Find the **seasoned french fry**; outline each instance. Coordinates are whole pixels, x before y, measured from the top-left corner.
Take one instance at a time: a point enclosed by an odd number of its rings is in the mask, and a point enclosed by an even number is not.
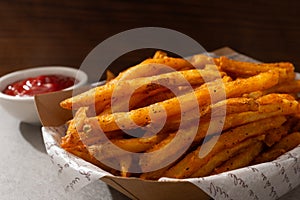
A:
[[[249,110],[258,110],[256,111],[248,111],[244,112],[245,109],[242,106],[240,112],[234,109],[238,113],[227,113],[226,117],[216,115],[216,118],[210,119],[201,118],[197,133],[194,139],[194,143],[200,142],[205,136],[214,134],[218,132],[220,128],[221,123],[223,127],[223,131],[241,125],[252,122],[271,117],[278,115],[287,115],[294,114],[300,112],[299,103],[295,100],[281,101],[286,100],[283,94],[278,96],[278,98],[273,98],[273,101],[266,102],[262,101],[264,105],[251,105],[250,106]],[[181,120],[177,118],[171,118],[167,123],[167,127],[179,127]],[[273,105],[274,109],[270,109],[269,105]],[[263,109],[265,105],[268,109]],[[189,121],[193,121],[192,117]],[[274,96],[273,94],[270,96]],[[265,111],[268,110],[269,112]]]
[[[299,119],[293,116],[291,117],[289,117],[285,123],[280,127],[276,129],[269,130],[266,134],[266,136],[264,142],[268,147],[272,146],[276,143],[278,142],[285,136],[290,132],[296,132],[298,131],[297,128],[295,125],[298,123]],[[295,130],[292,129],[296,128]]]
[[[62,148],[69,148],[70,146],[74,146],[78,144],[79,143],[81,143],[80,138],[75,127],[75,123],[74,120],[71,120],[69,123],[66,133],[66,134],[63,138],[62,136],[61,144],[60,144]]]
[[[220,101],[215,104],[210,104],[209,106],[202,108],[200,112],[201,119],[206,119],[211,117],[212,112],[213,110],[213,115],[216,116],[224,115],[224,110],[226,110],[226,115],[248,111],[257,111],[258,109],[258,105],[255,101],[255,100],[251,98],[246,98],[241,97],[237,98],[229,98],[222,101]]]
[[[294,68],[293,64],[288,62],[274,63],[255,63],[239,61],[233,60],[223,56],[218,59],[220,68],[226,72],[230,72],[236,74],[240,76],[252,76],[262,72],[265,72],[272,69],[277,68],[280,72],[280,77],[279,82],[292,81],[295,77]]]
[[[262,113],[258,111],[251,111],[239,113],[236,113],[230,114],[225,117],[225,122],[221,121],[224,120],[222,117],[213,119],[212,120],[207,122],[205,120],[202,124],[200,121],[200,125],[196,136],[195,137],[194,142],[198,142],[202,139],[207,135],[215,134],[218,130],[218,124],[220,123],[224,123],[223,126],[223,131],[238,126],[252,122],[280,115],[287,115],[295,113],[300,111],[298,107],[300,106],[297,106],[291,107],[288,105],[283,105],[281,109],[273,112],[263,113]],[[210,128],[211,132],[207,132],[209,126],[214,127],[216,127],[216,129]],[[296,109],[294,108],[297,107]]]
[[[249,158],[257,154],[250,154],[255,152],[252,152],[256,150],[262,149],[262,144],[261,140],[265,139],[264,138],[263,135],[255,138],[251,138],[239,143],[231,148],[225,149],[221,151],[215,155],[203,166],[199,168],[196,172],[191,175],[191,177],[201,177],[206,176],[210,174],[215,170],[216,171],[215,167],[216,168],[221,170],[222,169],[227,167],[227,163],[228,161],[232,161],[235,165],[231,165],[237,168],[237,162],[241,160],[248,163],[248,159],[244,158],[246,157]],[[234,157],[239,153],[245,157],[244,157],[240,158]],[[224,163],[220,168],[217,166],[219,166],[226,161],[225,165]],[[243,151],[247,151],[247,153],[245,152]]]
[[[275,86],[268,89],[264,91],[262,91],[262,95],[273,93],[299,93],[300,91],[300,80],[293,80],[291,81],[276,85]]]
[[[130,80],[141,77],[148,77],[161,74],[170,72],[170,68],[175,70],[176,71],[183,69],[192,69],[195,67],[184,59],[180,58],[165,57],[159,58],[147,59],[141,63],[122,72],[120,72],[118,76],[105,85],[107,86],[116,84],[120,80],[124,80],[122,81]],[[97,91],[94,89],[92,89],[87,92],[81,95],[77,95],[76,98],[70,98],[65,100],[60,103],[61,107],[72,110],[72,108],[76,109],[81,106],[93,104],[96,98],[92,95]],[[92,99],[84,99],[87,97],[92,97]],[[102,87],[97,87],[101,92]],[[165,66],[169,67],[167,69]]]
[[[179,71],[183,69],[187,70],[188,69],[194,69],[194,67],[191,63],[184,59],[180,58],[176,58],[165,56],[159,56],[165,54],[164,52],[158,52],[157,55],[152,58],[147,59],[142,62],[139,64],[129,68],[126,70],[122,72],[120,72],[118,76],[113,80],[113,84],[122,79],[123,80],[129,80],[141,77],[148,77],[161,74],[170,72],[170,68],[176,71]]]
[[[268,109],[274,111],[270,112],[252,111],[246,112],[233,114],[226,116],[225,124],[224,125],[224,129],[227,127],[235,127],[236,125],[243,124],[248,122],[255,121],[262,119],[279,115],[286,115],[298,113],[300,111],[299,104],[297,101],[286,101],[281,104],[281,105],[277,107],[276,103],[274,109]]]
[[[161,114],[161,108],[165,109],[168,117],[172,116],[177,115],[181,112],[185,112],[192,109],[196,106],[201,106],[210,103],[210,90],[215,91],[223,90],[223,84],[219,84],[212,88],[208,89],[210,87],[204,87],[200,89],[197,89],[193,92],[177,97],[170,99],[142,108],[134,110],[124,113],[113,113],[112,115],[98,116],[97,117],[99,124],[103,131],[111,131],[120,129],[117,123],[122,124],[122,129],[130,129],[136,127],[136,125],[140,126],[144,126],[148,125],[151,121],[160,120]],[[255,91],[263,88],[267,88],[273,85],[277,84],[278,79],[278,71],[270,71],[248,78],[224,83],[224,87],[226,94],[228,98],[232,97],[241,96],[245,92]],[[195,105],[193,102],[195,95],[198,100],[199,105]],[[150,117],[150,112],[153,112],[152,115],[153,118]],[[185,104],[184,108],[181,107]]]
[[[159,143],[147,152],[155,152],[155,148],[157,152],[158,150],[159,152],[159,156],[156,155],[158,154],[151,154],[140,159],[140,164],[141,168],[145,171],[149,171],[155,167],[152,166],[164,166],[172,163],[179,159],[179,156],[186,152],[189,148],[193,140],[193,136],[196,134],[195,131],[198,131],[192,126],[189,127],[183,130],[181,130],[175,134],[171,134],[165,139],[160,143]]]
[[[171,98],[175,97],[175,95],[166,95],[174,92],[178,96],[188,92],[191,92],[193,88],[191,86],[195,87],[195,85],[202,85],[206,81],[212,81],[222,77],[226,74],[216,71],[208,70],[190,70],[184,71],[171,73],[162,75],[159,77],[153,77],[149,78],[150,83],[143,86],[137,89],[133,94],[130,99],[129,106],[129,111],[134,107],[143,107],[147,101],[158,94],[166,94],[160,96],[162,100],[161,101]],[[115,112],[122,112],[128,110],[127,101],[120,101],[114,104],[114,108]],[[122,97],[123,89],[121,89],[125,87],[119,87],[118,86],[119,90],[113,92],[117,93],[117,98]],[[97,111],[102,108],[100,106],[104,104],[103,101],[97,101],[95,105]],[[147,83],[148,79],[144,77],[145,83]],[[141,106],[138,106],[139,102],[143,102]],[[127,88],[127,89],[131,89],[130,83]],[[178,77],[172,78],[173,75]],[[181,79],[183,78],[179,76],[183,76],[185,78]],[[175,82],[171,80],[176,80]],[[114,103],[115,101],[111,102]],[[134,83],[131,84],[134,85]]]
[[[239,113],[248,111],[271,112],[282,110],[282,105],[290,105],[291,109],[293,109],[297,110],[297,107],[298,103],[293,96],[292,96],[288,94],[269,94],[256,99],[243,97],[235,98],[229,98],[225,100],[219,102],[215,104],[212,104],[208,106],[203,110],[201,110],[201,114],[200,112],[201,117],[205,118],[210,117],[212,110],[214,111],[214,116],[216,116],[223,115],[224,111],[225,108],[226,110],[226,115],[229,115],[235,113]]]
[[[208,142],[204,144],[199,147],[194,151],[190,153],[186,156],[178,163],[174,166],[169,169],[163,176],[169,177],[178,178],[183,178],[190,177],[194,173],[201,167],[207,163],[212,156],[224,149],[232,147],[237,144],[251,137],[262,135],[266,131],[273,128],[280,127],[286,120],[286,118],[282,116],[277,117],[269,118],[251,123],[237,127],[228,131],[224,133],[218,137],[214,137]],[[206,156],[200,157],[202,155],[199,155],[201,148],[206,152],[202,153]],[[212,148],[211,143],[215,144]]]
[[[215,168],[213,174],[216,174],[231,170],[237,169],[249,165],[262,150],[263,148],[263,142],[261,141],[259,141],[255,143],[244,149],[245,150],[241,152],[237,155],[229,159],[219,167]]]
[[[74,118],[70,121],[67,129],[66,134],[63,138],[62,136],[61,146],[64,148],[68,148],[71,146],[81,145],[81,139],[79,134],[77,130],[82,130],[84,125],[84,122],[87,117],[86,115],[87,107],[81,107],[75,114]]]
[[[254,121],[258,121],[264,119],[269,117],[278,115],[278,111],[277,113],[261,114],[258,112],[247,112],[245,113],[233,114],[233,117],[229,117],[225,119],[225,126],[224,125],[223,130],[227,130],[233,127],[239,126],[240,125],[249,123]],[[212,121],[200,121],[198,131],[193,141],[196,144],[200,142],[205,136],[210,135],[211,135],[218,132],[219,130],[218,129],[218,125],[214,125],[214,123],[218,123],[218,120],[214,120]],[[167,155],[162,155],[158,158],[150,157],[149,156],[147,160],[141,160],[141,162],[148,163],[156,163],[163,162],[164,159],[168,159],[168,156],[170,156],[174,154],[177,154],[180,149],[176,151],[176,147],[173,147],[168,153]],[[152,148],[153,149],[152,151],[161,149],[169,143],[175,138],[175,134],[170,134],[170,135]],[[190,132],[189,129],[184,129],[185,137],[192,137],[194,132]],[[156,173],[149,173],[146,175],[144,175],[144,179],[146,177],[157,177],[159,173],[155,172]],[[208,132],[209,125],[211,127],[217,127],[216,129],[210,129],[211,132]],[[158,172],[163,173],[163,169]],[[226,122],[228,119],[230,121]]]
[[[130,102],[132,110],[133,109],[135,109],[148,106],[155,103],[167,100],[168,99],[174,98],[176,96],[172,91],[168,90],[167,91],[163,91],[159,92],[156,94],[150,96],[146,98],[141,98],[139,99],[135,98],[131,98]],[[132,102],[132,101],[136,101],[137,102]],[[146,96],[148,95],[143,95]]]
[[[100,143],[91,145],[87,147],[90,153],[95,157],[100,160],[104,160],[109,158],[122,156],[128,152],[138,153],[139,152],[143,152],[149,149],[156,144],[162,140],[167,136],[163,134],[159,134],[146,138],[136,138],[122,139],[116,138],[118,139],[112,139],[108,142]],[[117,147],[119,148],[114,148]]]
[[[146,98],[147,99],[159,93],[167,91],[166,90],[166,88],[161,86],[157,86],[154,84],[153,83],[152,89],[147,91],[141,92],[134,92],[129,101],[129,106],[128,104],[127,106],[128,102],[124,101],[119,102],[114,104],[114,105],[113,109],[115,113],[117,111],[119,112],[123,112],[129,110],[131,110],[141,102],[144,102]],[[98,101],[100,102],[95,102],[94,112],[91,116],[107,114],[112,114],[112,105],[108,102],[104,102]],[[106,105],[104,109],[103,110],[103,105]]]
[[[158,64],[165,65],[170,67],[177,71],[183,69],[193,69],[194,67],[191,63],[184,59],[180,58],[175,58],[164,56],[166,57],[155,59],[156,58],[151,59],[147,59],[140,64],[152,64],[150,65]],[[149,73],[144,73],[148,76],[150,76],[161,73],[160,71],[153,73],[153,71],[150,75]]]
[[[158,134],[147,138],[139,138],[121,139],[115,139],[111,140],[114,144],[123,149],[127,151],[134,152],[143,152],[149,149],[156,144],[166,137],[166,135],[162,134]]]
[[[83,126],[83,122],[87,116],[86,117],[87,108],[85,107],[81,107],[76,113],[73,119],[73,120],[70,121],[69,126],[66,133],[66,136],[63,137],[60,145],[63,148],[67,151],[87,161],[92,163],[113,174],[117,174],[117,171],[108,167],[103,164],[97,159],[92,155],[90,154],[82,140],[85,133],[76,131],[79,129],[84,129]]]
[[[141,94],[137,96],[133,95],[131,99],[130,100],[129,105],[130,109],[129,110],[137,109],[139,108],[148,106],[152,104],[164,101],[168,99],[174,98],[175,96],[179,96],[187,93],[191,91],[191,88],[182,86],[183,87],[180,87],[176,88],[176,95],[170,90],[164,90],[164,89],[152,91],[146,94],[139,93]],[[193,88],[197,87],[199,86],[193,86]]]
[[[260,105],[264,105],[272,103],[284,103],[284,101],[294,101],[295,99],[294,97],[288,94],[276,94],[275,93],[271,94],[265,95],[261,97],[256,100]]]
[[[125,96],[130,89],[136,89],[135,92],[149,91],[165,86],[169,85],[174,88],[177,86],[188,86],[187,84],[195,85],[196,84],[198,85],[203,83],[206,81],[211,81],[226,75],[217,71],[207,70],[197,70],[195,69],[193,70],[177,71],[159,75],[150,77],[138,78],[116,82],[112,85],[112,81],[108,84],[103,85],[89,90],[88,91],[73,97],[65,100],[60,103],[61,107],[68,109],[77,109],[82,106],[96,105],[97,106],[96,110],[100,111],[101,110],[100,106],[104,107],[110,102],[113,93],[115,89],[117,89],[116,93],[118,98]],[[120,88],[127,88],[127,90],[123,90]],[[101,104],[98,103],[101,102]]]
[[[140,178],[145,179],[154,180],[160,178],[163,174],[169,167],[171,165],[168,165],[158,170],[148,172],[141,174]],[[146,151],[146,153],[148,153],[152,152],[157,151],[163,148],[167,145],[174,139],[176,135],[175,133],[171,133],[170,135],[163,140]],[[148,157],[148,158],[146,161],[145,159],[140,161],[141,163],[141,165],[145,165],[149,160],[150,159],[154,157]]]
[[[254,163],[258,163],[267,162],[275,159],[279,156],[288,151],[294,148],[298,145],[300,144],[300,132],[294,132],[292,133],[287,135],[268,150],[257,157],[256,158],[254,161]]]
[[[287,130],[285,126],[281,126],[281,127],[267,131],[265,140],[264,141],[267,146],[271,146],[275,143],[277,142],[284,136],[288,133],[288,128]]]

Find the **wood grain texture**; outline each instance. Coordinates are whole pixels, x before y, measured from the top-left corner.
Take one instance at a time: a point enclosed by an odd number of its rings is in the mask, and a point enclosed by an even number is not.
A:
[[[76,1],[60,0],[12,0],[10,1],[0,1],[0,75],[16,70],[34,66],[55,64],[71,66],[78,68],[87,54],[97,45],[107,38],[122,31],[138,27],[153,26],[168,28],[179,31],[193,38],[209,51],[225,46],[229,46],[238,51],[265,62],[280,61],[288,60],[294,63],[300,72],[300,60],[300,18],[298,12],[300,8],[300,2],[296,0],[280,1],[281,0],[265,1],[261,0],[243,1],[232,0],[226,1],[218,1],[214,0],[206,1],[193,0],[189,1],[153,0],[155,1],[137,0],[124,1],[120,0],[103,1],[81,0]],[[116,72],[150,55],[153,51],[148,50],[128,54],[113,63]]]

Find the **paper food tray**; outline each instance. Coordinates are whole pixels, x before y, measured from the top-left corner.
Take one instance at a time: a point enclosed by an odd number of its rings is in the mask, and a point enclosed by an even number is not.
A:
[[[57,92],[36,97],[36,103],[43,126],[42,131],[46,148],[52,162],[57,170],[65,191],[74,191],[78,190],[92,182],[101,180],[133,199],[211,199],[262,199],[267,200],[272,199],[276,199],[288,192],[300,184],[300,146],[281,156],[277,159],[271,162],[261,164],[247,167],[211,176],[201,178],[179,179],[162,178],[157,181],[142,180],[137,178],[127,178],[117,177],[67,152],[59,146],[61,138],[65,133],[65,127],[63,124],[73,115],[59,107],[58,103],[67,97],[71,96],[71,92]],[[253,59],[238,53],[229,48],[222,48],[213,53],[218,56],[224,55],[234,59],[246,61],[255,61]],[[50,107],[52,112],[48,112]]]

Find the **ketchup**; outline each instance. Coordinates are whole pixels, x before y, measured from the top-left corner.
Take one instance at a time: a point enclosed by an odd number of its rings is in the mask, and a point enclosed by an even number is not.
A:
[[[37,94],[52,92],[62,90],[71,86],[73,86],[76,80],[74,78],[61,75],[42,75],[35,77],[31,77],[26,79],[15,82],[7,86],[3,93],[13,96],[33,96]]]

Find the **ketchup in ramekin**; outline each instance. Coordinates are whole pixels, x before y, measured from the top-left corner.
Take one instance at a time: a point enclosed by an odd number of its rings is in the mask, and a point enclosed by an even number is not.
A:
[[[41,76],[26,78],[28,79],[21,80],[8,85],[4,90],[3,93],[8,95],[15,96],[33,96],[37,94],[39,94],[57,91],[70,87],[74,85],[76,81],[75,78],[61,75],[39,75]]]

